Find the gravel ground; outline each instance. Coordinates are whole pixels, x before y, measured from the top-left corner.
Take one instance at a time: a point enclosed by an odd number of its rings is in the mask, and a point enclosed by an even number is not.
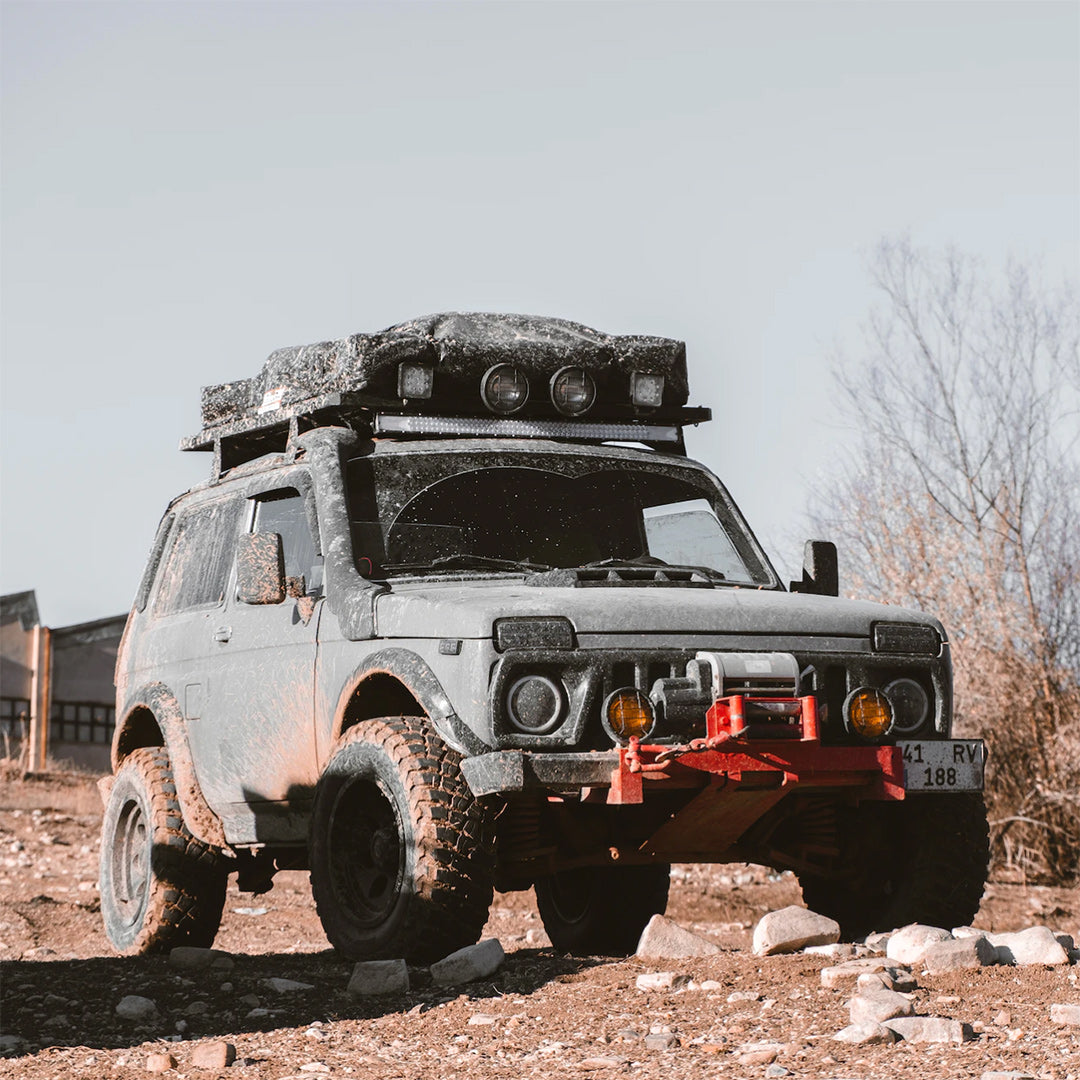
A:
[[[761,914],[801,900],[796,879],[746,865],[675,867],[668,916],[722,946],[716,957],[658,963],[559,955],[548,944],[531,893],[497,895],[484,936],[500,939],[508,959],[489,980],[449,989],[434,986],[426,969],[412,969],[408,995],[356,1002],[345,993],[351,968],[329,950],[312,905],[306,874],[282,873],[271,893],[255,898],[231,887],[216,947],[233,955],[227,970],[179,972],[163,957],[116,957],[103,936],[96,892],[99,808],[88,784],[57,780],[36,783],[8,782],[0,788],[0,1025],[4,1048],[0,1076],[47,1078],[146,1078],[148,1063],[169,1067],[162,1075],[270,1080],[331,1076],[406,1080],[584,1076],[802,1078],[977,1078],[995,1070],[1058,1080],[1080,1080],[1080,1026],[1052,1022],[1051,1004],[1080,1006],[1080,967],[997,967],[931,976],[916,972],[915,1012],[969,1023],[974,1038],[961,1044],[850,1046],[831,1039],[848,1021],[849,991],[822,988],[819,970],[835,961],[805,954],[758,959],[750,951],[751,931]],[[1000,932],[1042,923],[1080,938],[1080,889],[1052,889],[994,880],[975,925]],[[660,969],[690,977],[690,989],[636,990],[637,976]],[[229,1069],[196,1067],[195,1055],[215,1041],[233,1045],[237,1060]],[[145,1020],[117,1016],[116,1005],[128,994],[152,999],[157,1011]],[[306,985],[284,991],[267,981],[278,977]]]

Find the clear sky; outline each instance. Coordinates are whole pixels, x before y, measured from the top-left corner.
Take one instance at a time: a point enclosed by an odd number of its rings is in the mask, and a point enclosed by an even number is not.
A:
[[[846,437],[830,411],[829,355],[835,341],[849,337],[871,301],[863,259],[880,237],[908,232],[917,244],[954,245],[999,266],[1009,255],[1042,260],[1049,278],[1075,275],[1080,257],[1080,8],[1074,3],[627,3],[3,2],[2,17],[2,592],[36,588],[44,622],[56,626],[122,612],[130,605],[157,520],[169,498],[208,474],[209,458],[177,452],[177,440],[199,429],[199,386],[254,374],[272,348],[377,329],[433,310],[501,310],[565,316],[611,332],[651,332],[687,340],[693,404],[711,404],[716,420],[689,434],[689,451],[722,475],[772,553],[791,570],[800,555],[807,486],[842,453]]]

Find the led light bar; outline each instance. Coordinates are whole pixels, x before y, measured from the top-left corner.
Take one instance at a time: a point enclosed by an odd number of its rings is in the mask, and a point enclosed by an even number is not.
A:
[[[587,423],[562,421],[402,415],[380,414],[375,418],[375,434],[465,435],[601,440],[632,442],[678,442],[680,428],[674,425],[630,423]]]

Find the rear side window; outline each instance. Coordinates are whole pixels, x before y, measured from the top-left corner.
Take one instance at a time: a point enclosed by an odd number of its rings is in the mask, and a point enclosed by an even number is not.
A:
[[[224,598],[226,582],[235,547],[240,504],[236,498],[196,508],[184,515],[177,526],[175,538],[160,578],[155,610],[159,614],[170,614],[190,609],[220,604]]]

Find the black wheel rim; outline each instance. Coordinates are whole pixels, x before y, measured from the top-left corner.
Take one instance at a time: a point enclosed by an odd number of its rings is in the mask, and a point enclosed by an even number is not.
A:
[[[132,799],[125,802],[119,813],[115,827],[110,861],[111,891],[116,908],[124,924],[128,926],[136,925],[141,918],[148,892],[150,868],[149,833],[147,820],[140,801]]]
[[[551,905],[558,919],[565,925],[572,925],[583,922],[589,916],[595,901],[595,871],[591,868],[580,868],[561,872],[552,876],[549,885],[549,897]]]
[[[401,821],[394,801],[380,784],[371,781],[355,780],[344,785],[336,797],[329,835],[333,887],[339,904],[349,911],[354,922],[362,928],[378,927],[390,917],[402,892],[406,867],[406,854],[401,832]]]

